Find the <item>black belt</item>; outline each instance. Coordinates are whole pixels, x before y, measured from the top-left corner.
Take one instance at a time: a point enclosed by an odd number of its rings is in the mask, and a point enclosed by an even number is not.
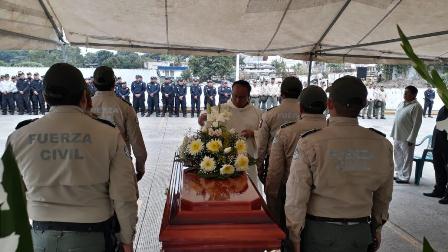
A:
[[[88,232],[106,232],[110,230],[112,226],[113,218],[111,218],[103,222],[95,223],[82,223],[60,222],[38,221],[33,221],[33,229],[41,231],[51,230],[58,231],[65,231]]]
[[[307,213],[306,218],[313,221],[324,222],[346,223],[370,223],[370,217],[351,218],[335,218],[321,217],[308,214]]]

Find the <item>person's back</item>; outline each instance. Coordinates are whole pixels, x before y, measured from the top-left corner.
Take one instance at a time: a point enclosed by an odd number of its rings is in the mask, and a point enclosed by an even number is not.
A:
[[[138,122],[138,119],[135,111],[131,105],[125,101],[115,96],[112,88],[114,84],[113,79],[113,69],[103,66],[96,69],[94,75],[94,82],[98,90],[92,100],[92,108],[91,112],[100,118],[111,122],[116,125],[127,145],[129,150],[132,150],[136,158],[136,162],[137,178],[140,180],[145,171],[145,164],[147,156],[147,153],[142,135]]]
[[[120,240],[127,252],[132,250],[132,245],[137,219],[137,186],[132,164],[127,149],[119,131],[115,127],[91,118],[84,110],[87,106],[87,91],[84,85],[81,72],[72,66],[64,63],[58,63],[49,68],[44,81],[46,101],[52,106],[48,114],[13,132],[8,139],[8,143],[12,148],[26,189],[28,213],[33,222],[33,243],[35,250],[53,251],[54,246],[59,248],[55,251],[71,251],[71,249],[80,249],[84,251],[111,251],[114,244],[114,214],[116,214],[120,229]]]

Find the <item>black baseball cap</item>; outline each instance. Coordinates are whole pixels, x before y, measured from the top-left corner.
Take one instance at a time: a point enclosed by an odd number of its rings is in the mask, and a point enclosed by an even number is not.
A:
[[[281,94],[284,94],[290,96],[299,97],[303,87],[301,82],[298,78],[293,76],[288,76],[290,77],[286,77],[283,81],[280,88]]]
[[[105,66],[99,66],[101,67],[97,67],[94,72],[94,84],[100,86],[107,86],[115,83],[115,75],[113,69],[109,67]]]
[[[334,102],[344,105],[348,107],[353,106],[360,107],[364,107],[366,103],[367,93],[367,89],[362,80],[356,77],[347,75],[336,80],[329,89],[330,97]]]
[[[321,87],[313,85],[310,85],[301,92],[299,99],[301,106],[311,110],[314,109],[324,109],[326,108],[327,96],[325,92]]]

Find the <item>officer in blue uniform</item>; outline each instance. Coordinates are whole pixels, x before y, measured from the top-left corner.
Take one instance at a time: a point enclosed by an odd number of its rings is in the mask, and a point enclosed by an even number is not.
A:
[[[183,79],[180,79],[178,82],[177,86],[176,84],[175,95],[175,111],[176,117],[179,117],[179,107],[181,107],[183,117],[186,117],[186,100],[187,88]]]
[[[151,77],[151,82],[147,84],[148,100],[148,112],[146,116],[148,117],[153,114],[154,110],[156,113],[156,117],[160,117],[159,99],[160,85],[157,81],[157,77],[152,76],[154,77]]]
[[[131,85],[131,91],[133,94],[133,106],[136,113],[141,112],[141,116],[145,116],[145,97],[146,85],[142,80],[142,76],[140,75],[136,75],[136,79]]]
[[[115,93],[117,97],[121,97],[119,93],[120,88],[121,88],[123,82],[121,77],[117,77],[117,79],[115,83],[114,89],[114,93]]]
[[[200,114],[200,98],[202,94],[202,90],[199,84],[199,83],[198,79],[194,79],[193,82],[190,87],[191,103],[191,116],[193,119],[195,110],[196,111],[198,118]]]
[[[34,115],[38,115],[38,107],[39,109],[41,114],[44,115],[45,113],[45,103],[43,95],[43,83],[39,76],[39,73],[34,73],[34,78],[31,82],[30,86],[31,92],[32,102],[32,106]]]
[[[121,82],[121,84],[119,88],[118,89],[118,94],[117,96],[121,98],[129,103],[130,103],[130,91],[129,87],[128,87],[126,82]]]
[[[31,107],[29,98],[30,96],[30,87],[29,83],[26,79],[24,73],[20,73],[16,84],[18,92],[17,100],[19,112],[19,115],[23,115],[25,110],[29,114],[31,114]]]
[[[215,97],[217,93],[216,89],[212,80],[208,80],[207,84],[208,85],[204,87],[204,106],[206,110],[207,106],[208,105],[212,106],[211,107],[216,105]]]
[[[164,81],[164,83],[161,88],[162,99],[163,107],[162,115],[160,116],[164,117],[168,109],[169,117],[172,117],[173,112],[173,108],[174,94],[175,89],[174,85],[171,84],[171,80],[170,77],[166,77]]]
[[[90,78],[86,78],[86,80],[88,92],[91,98],[92,97],[96,94],[97,89],[94,84],[93,81],[93,77],[88,77]]]
[[[428,110],[428,112],[427,114],[429,118],[432,118],[432,109],[434,102],[435,96],[435,92],[432,88],[432,86],[428,84],[427,86],[427,90],[424,93],[424,106],[423,117],[427,116],[426,115],[426,111]]]
[[[218,88],[219,100],[219,104],[227,103],[227,102],[231,97],[232,89],[229,87],[228,86],[227,81],[224,80],[222,83],[222,85]]]

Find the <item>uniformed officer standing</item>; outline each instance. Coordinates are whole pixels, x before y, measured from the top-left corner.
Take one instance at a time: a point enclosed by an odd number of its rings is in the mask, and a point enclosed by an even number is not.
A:
[[[115,86],[114,91],[117,97],[120,97],[119,91],[121,87],[123,82],[121,77],[117,77],[117,79],[115,83]]]
[[[39,109],[41,114],[44,115],[45,113],[45,103],[43,95],[43,83],[39,76],[39,73],[34,73],[34,78],[31,82],[30,88],[31,90],[33,110],[34,115],[38,115],[38,107]]]
[[[190,86],[191,104],[191,116],[193,119],[194,115],[195,110],[197,115],[199,118],[200,112],[200,98],[202,94],[202,90],[197,79],[194,79],[192,85]]]
[[[81,72],[70,64],[59,63],[50,67],[44,80],[44,95],[51,108],[50,112],[41,118],[17,130],[10,135],[7,142],[12,147],[26,190],[28,215],[33,221],[32,237],[35,251],[115,251],[113,223],[114,211],[120,226],[119,240],[124,251],[131,251],[137,218],[137,186],[132,164],[125,143],[118,130],[112,126],[95,120],[85,113],[87,93]]]
[[[30,99],[30,87],[29,83],[26,79],[24,73],[20,73],[16,85],[18,92],[17,99],[17,103],[19,111],[19,115],[23,115],[26,109],[26,113],[31,114],[31,107],[29,97]]]
[[[167,76],[164,81],[164,83],[161,88],[162,100],[163,106],[162,113],[162,117],[164,117],[168,109],[169,117],[172,117],[173,111],[174,91],[174,85],[171,85],[171,79]]]
[[[294,121],[298,118],[300,111],[298,98],[302,90],[302,84],[298,78],[291,76],[286,78],[282,85],[281,90],[282,102],[280,106],[270,109],[262,115],[262,119],[259,126],[257,141],[258,154],[257,169],[259,177],[263,184],[264,184],[266,177],[268,167],[270,147],[273,139],[280,126],[288,122]]]
[[[300,119],[283,124],[278,131],[272,143],[269,158],[269,166],[267,174],[265,189],[267,205],[274,219],[285,232],[286,230],[286,223],[284,211],[284,207],[286,194],[286,184],[289,174],[289,170],[294,151],[298,140],[301,134],[310,130],[323,128],[326,124],[324,112],[326,108],[327,95],[323,89],[317,86],[309,86],[302,91],[299,98],[300,104]]]
[[[260,94],[260,87],[257,83],[257,80],[253,80],[252,84],[252,88],[250,102],[254,107],[259,108],[260,108],[260,102],[259,104]]]
[[[186,109],[186,100],[187,88],[183,79],[179,79],[175,89],[175,111],[176,117],[179,117],[179,107],[181,107],[183,117],[186,117],[187,112]]]
[[[98,116],[100,118],[114,123],[120,131],[124,139],[129,150],[132,150],[136,158],[136,163],[137,179],[140,180],[145,172],[145,164],[147,157],[147,153],[139,125],[137,116],[130,103],[127,102],[115,96],[113,92],[115,81],[115,76],[111,67],[101,66],[96,68],[94,74],[94,83],[98,91],[92,99],[92,107],[91,112]]]
[[[136,80],[131,84],[131,91],[133,94],[133,106],[136,113],[140,112],[142,117],[143,116],[145,115],[145,98],[146,84],[142,81],[142,77],[141,75],[137,75],[135,76]]]
[[[268,98],[269,94],[269,90],[268,83],[267,81],[260,81],[260,107],[262,110],[266,110],[266,105]]]
[[[156,114],[156,118],[160,116],[159,99],[160,85],[157,81],[157,77],[152,76],[154,77],[151,77],[151,82],[147,84],[148,98],[148,110],[147,117],[151,116],[155,110]]]
[[[9,112],[12,116],[15,112],[15,104],[14,100],[13,93],[16,89],[16,87],[14,83],[10,80],[10,78],[9,74],[6,74],[3,81],[2,82],[0,87],[2,99],[2,105],[1,103],[2,111],[2,115],[6,115],[9,108]]]
[[[120,83],[122,84],[118,90],[118,97],[121,98],[129,103],[130,103],[130,91],[129,87],[128,87],[126,82],[125,81]],[[135,113],[135,110],[134,111]]]
[[[267,90],[267,97],[268,95],[267,104],[267,109],[269,109],[278,105],[278,103],[277,99],[279,95],[279,88],[278,84],[275,83],[275,78],[271,78],[271,83],[266,86]]]
[[[219,104],[222,104],[227,103],[231,96],[232,90],[228,85],[227,81],[224,80],[222,83],[222,84],[218,89],[219,100]]]
[[[374,236],[373,251],[379,247],[381,239],[381,228],[388,219],[388,210],[392,195],[394,166],[392,145],[382,133],[359,126],[357,117],[361,109],[366,105],[367,89],[360,79],[352,76],[345,76],[335,81],[330,90],[330,96],[327,103],[330,114],[329,125],[321,130],[314,130],[303,134],[299,140],[294,154],[286,187],[286,196],[285,211],[289,237],[296,244],[296,252],[301,246],[301,251],[306,252],[323,251],[330,252],[334,251],[355,252],[366,251]],[[375,232],[371,235],[371,228]]]
[[[208,108],[207,107],[207,105],[210,105],[212,107],[216,105],[215,97],[217,93],[216,89],[212,80],[208,80],[207,84],[204,88],[204,109]]]
[[[97,90],[93,82],[93,77],[90,77],[86,79],[87,83],[88,92],[91,97],[93,97],[95,94]]]

